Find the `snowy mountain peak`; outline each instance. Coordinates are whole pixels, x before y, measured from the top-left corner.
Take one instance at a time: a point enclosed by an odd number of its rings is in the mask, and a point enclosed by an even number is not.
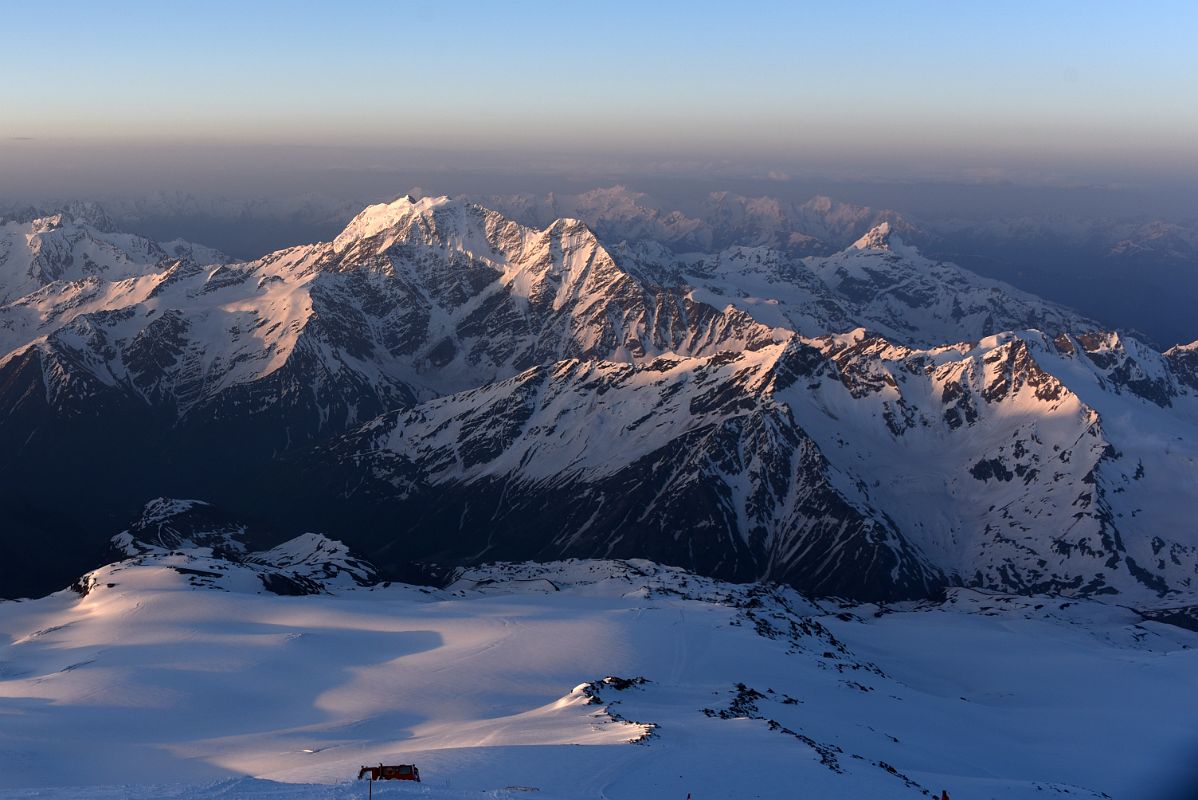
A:
[[[63,310],[69,319],[85,306],[89,297],[104,303],[111,301],[108,288],[119,283],[125,289],[133,288],[135,283],[167,268],[173,259],[202,263],[222,263],[229,260],[217,251],[179,240],[163,245],[145,237],[113,231],[99,209],[69,208],[51,211],[32,209],[15,216],[0,218],[0,318],[0,332],[17,332],[27,325],[40,325]],[[20,310],[39,306],[36,315]]]
[[[584,233],[594,237],[594,233],[590,228],[583,220],[573,217],[561,217],[554,221],[547,230],[554,233]]]
[[[81,578],[76,590],[87,592],[129,566],[163,566],[185,577],[195,586],[240,591],[267,591],[277,594],[317,594],[337,588],[372,585],[377,580],[375,567],[353,556],[345,544],[317,533],[306,533],[265,550],[252,551],[248,545],[253,538],[246,523],[203,501],[158,498],[147,504],[140,519],[111,540],[110,554],[119,561]],[[96,577],[104,572],[105,580]]]
[[[159,497],[146,504],[139,519],[111,540],[111,551],[118,556],[132,557],[153,552],[159,553],[182,550],[205,550],[215,557],[237,557],[246,552],[246,527],[220,510],[202,501]]]
[[[385,233],[395,232],[392,242],[405,240],[417,226],[424,231],[436,230],[438,217],[445,217],[444,211],[453,208],[459,209],[473,205],[461,200],[454,200],[447,196],[427,197],[416,199],[409,195],[405,195],[390,203],[382,203],[369,206],[352,219],[341,233],[334,240],[333,245],[335,252],[343,252],[357,242],[373,238]]]
[[[118,231],[103,207],[97,203],[88,201],[77,201],[59,205],[44,207],[36,207],[32,206],[14,210],[10,209],[0,215],[0,222],[7,221],[33,225],[50,231],[65,224],[86,225],[101,232],[112,233]]]
[[[546,238],[571,237],[573,246],[600,246],[597,237],[582,219],[566,216],[556,218],[540,230],[518,224],[497,212],[463,198],[443,196],[415,199],[406,195],[390,203],[369,206],[354,218],[333,242],[334,253],[352,256],[383,252],[396,245],[421,245],[458,252],[471,259],[483,259],[500,268],[503,261],[518,261],[525,257],[526,248],[536,249]]]
[[[1164,353],[1164,357],[1180,381],[1198,392],[1198,341],[1187,344],[1174,346]]]
[[[178,499],[159,497],[147,502],[137,524],[142,527],[147,527],[154,524],[159,524],[200,507],[205,507],[210,505],[203,501],[187,499]]]
[[[872,228],[852,244],[850,249],[865,250],[877,250],[892,251],[895,244],[902,245],[901,239],[895,234],[889,221],[883,221]]]
[[[64,222],[64,215],[60,213],[50,215],[36,218],[30,222],[30,230],[32,234],[39,234],[48,233],[60,229]]]
[[[804,207],[814,212],[826,214],[832,210],[836,204],[834,200],[828,196],[824,195],[816,195],[804,204]]]
[[[311,578],[332,577],[341,572],[349,573],[358,583],[364,585],[374,581],[375,569],[365,562],[355,558],[345,544],[318,533],[305,533],[270,549],[247,555],[246,561],[285,570]]]

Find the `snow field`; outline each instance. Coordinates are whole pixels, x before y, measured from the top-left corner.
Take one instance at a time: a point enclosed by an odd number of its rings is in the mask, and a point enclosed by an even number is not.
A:
[[[473,570],[447,591],[393,585],[302,598],[253,593],[230,575],[231,590],[194,588],[175,562],[114,565],[95,572],[96,588],[84,598],[68,590],[39,600],[0,603],[0,797],[343,798],[365,796],[365,784],[347,783],[363,764],[416,762],[426,780],[420,785],[375,785],[379,797],[683,798],[916,797],[947,787],[954,798],[1141,797],[1146,780],[1170,781],[1194,737],[1188,722],[1198,710],[1198,635],[1101,603],[954,592],[947,603],[882,608],[808,604],[791,591],[753,591],[638,562],[569,562],[546,566],[504,566]],[[605,675],[647,680],[623,689],[600,682]]]

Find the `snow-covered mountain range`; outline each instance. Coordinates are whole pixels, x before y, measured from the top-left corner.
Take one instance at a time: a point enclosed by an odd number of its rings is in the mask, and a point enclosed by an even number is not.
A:
[[[1198,533],[1185,504],[1198,487],[1198,389],[1191,345],[1161,353],[1064,308],[922,254],[903,240],[904,222],[825,204],[780,211],[725,204],[723,232],[664,240],[673,220],[657,220],[651,241],[608,241],[581,221],[563,217],[532,228],[464,199],[406,197],[364,209],[335,239],[237,263],[199,246],[118,234],[95,213],[18,217],[3,223],[0,253],[0,508],[55,509],[62,523],[34,533],[99,548],[98,533],[155,495],[198,496],[287,522],[310,518],[388,571],[416,559],[463,563],[501,558],[648,557],[738,581],[769,577],[818,593],[870,599],[929,595],[946,585],[1145,596],[1189,592],[1198,562]],[[848,247],[809,246],[762,233],[764,216],[785,221],[802,212],[824,219],[829,239],[855,234]]]
[[[586,221],[607,242],[651,240],[676,252],[719,252],[729,248],[762,246],[795,256],[830,255],[840,251],[884,221],[906,241],[938,259],[961,264],[1029,291],[1074,306],[1120,327],[1144,331],[1166,347],[1198,336],[1188,302],[1198,290],[1198,219],[1184,203],[1165,220],[1144,209],[1118,215],[1069,213],[1059,210],[981,207],[968,190],[960,192],[961,205],[924,207],[923,213],[900,212],[843,202],[819,195],[800,203],[770,194],[767,186],[756,187],[766,195],[748,195],[716,190],[698,201],[683,197],[668,200],[618,185],[573,194],[477,196],[478,201],[529,224],[545,224],[556,216],[566,215]]]

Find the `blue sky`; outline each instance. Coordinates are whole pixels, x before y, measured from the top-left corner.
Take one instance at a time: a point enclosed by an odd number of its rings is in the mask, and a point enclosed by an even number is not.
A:
[[[449,148],[709,154],[760,159],[886,157],[969,164],[1122,161],[1165,170],[1195,163],[1198,148],[1198,2],[720,2],[355,2],[0,2],[5,23],[0,39],[0,138],[212,141],[361,146],[433,145]]]

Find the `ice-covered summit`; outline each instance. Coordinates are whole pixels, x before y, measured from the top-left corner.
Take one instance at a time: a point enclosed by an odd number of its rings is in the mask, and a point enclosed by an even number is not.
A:
[[[369,239],[385,232],[394,232],[397,239],[407,235],[413,225],[422,223],[428,228],[439,213],[443,217],[446,210],[467,205],[464,201],[455,201],[446,196],[414,198],[410,195],[404,195],[389,203],[382,203],[369,206],[356,215],[333,241],[334,250],[341,252],[358,240]]]

